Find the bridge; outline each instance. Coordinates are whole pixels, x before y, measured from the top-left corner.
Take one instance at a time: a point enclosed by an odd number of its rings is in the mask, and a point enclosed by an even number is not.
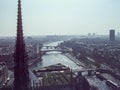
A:
[[[43,46],[42,50],[41,48],[41,53],[44,54],[48,53],[46,52],[56,51],[64,53],[68,53],[72,51],[71,50],[65,49],[61,49],[60,47],[56,46]]]
[[[41,48],[43,49],[56,49],[61,47],[58,46],[46,46],[46,45]]]

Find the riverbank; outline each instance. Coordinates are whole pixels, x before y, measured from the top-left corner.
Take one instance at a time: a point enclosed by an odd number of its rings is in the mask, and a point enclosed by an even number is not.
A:
[[[69,58],[69,59],[75,63],[79,66],[81,66],[85,69],[87,69],[86,65],[85,64],[81,62],[70,54],[68,53],[64,53],[66,54],[62,54],[64,55]]]
[[[41,58],[42,57],[38,57],[36,58],[29,63],[29,67],[31,67],[38,63],[38,62],[42,61]]]

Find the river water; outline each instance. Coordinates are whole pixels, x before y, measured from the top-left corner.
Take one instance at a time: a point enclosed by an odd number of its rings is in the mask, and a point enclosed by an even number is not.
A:
[[[49,52],[42,56],[42,61],[41,61],[37,63],[35,63],[37,64],[33,66],[33,69],[40,69],[40,68],[52,65],[60,63],[66,66],[71,68],[72,69],[82,69],[82,67],[81,67],[76,64],[63,54],[59,52],[53,51],[51,52]],[[107,85],[106,85],[104,80],[102,81],[94,77],[92,77],[88,79],[90,81],[91,85],[92,85],[98,88],[98,90],[110,90]],[[55,42],[46,44],[43,46],[57,46],[61,41],[57,42]],[[33,79],[34,79],[33,76],[35,75],[31,76],[32,78]],[[37,78],[36,79],[37,81]]]
[[[70,60],[70,59],[60,52],[54,51],[50,52],[48,52],[44,55],[42,57],[42,61],[38,62],[33,68],[34,69],[40,69],[40,68],[52,65],[60,63],[66,66],[71,68],[72,69],[80,69],[81,67],[77,65],[77,64]],[[44,44],[44,46],[56,46],[63,41],[57,41],[59,42],[47,43],[49,44]]]

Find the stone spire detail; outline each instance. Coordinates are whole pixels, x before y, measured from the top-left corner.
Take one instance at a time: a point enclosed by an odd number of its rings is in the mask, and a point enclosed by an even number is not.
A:
[[[18,10],[17,14],[18,12],[17,19],[17,33],[16,42],[14,56],[14,90],[29,90],[29,76],[28,65],[27,54],[25,48],[25,44],[23,35],[22,20],[21,4],[21,0],[18,0]]]

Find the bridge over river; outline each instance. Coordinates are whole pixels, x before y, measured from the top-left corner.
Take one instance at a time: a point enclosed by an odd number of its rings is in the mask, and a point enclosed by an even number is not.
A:
[[[62,48],[61,50],[58,46],[57,48],[58,44],[59,44],[63,41],[57,41],[59,42],[47,43],[49,44],[44,44],[42,49],[41,50],[41,51],[47,53],[42,56],[42,62],[40,59],[40,61],[36,63],[37,64],[33,66],[32,69],[40,69],[40,68],[52,65],[60,63],[66,66],[71,68],[72,69],[81,69],[81,67],[77,65],[77,64],[72,61],[62,53],[61,54],[62,50]]]
[[[68,53],[73,52],[71,50],[67,49],[62,49],[58,46],[43,46],[41,50],[40,51],[41,53],[46,54],[46,52],[50,52],[55,51],[64,53]]]

